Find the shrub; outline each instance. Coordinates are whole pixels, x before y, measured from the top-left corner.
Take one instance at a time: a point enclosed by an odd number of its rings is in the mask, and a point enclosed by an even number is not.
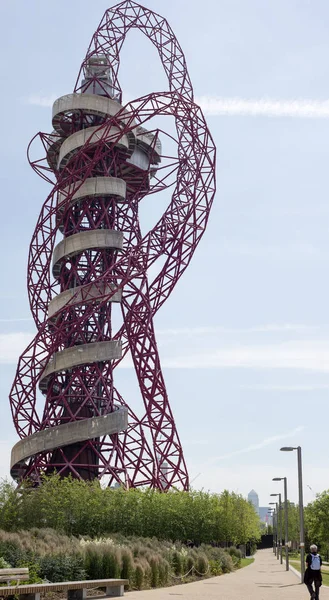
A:
[[[45,579],[51,582],[73,581],[86,579],[86,573],[84,569],[84,562],[81,554],[69,555],[59,553],[54,555],[45,556],[40,559],[40,576]]]
[[[186,570],[189,575],[191,575],[193,574],[193,570],[195,565],[194,564],[193,556],[191,554],[187,556],[186,563]]]
[[[86,572],[89,579],[97,579],[102,578],[103,570],[103,556],[99,548],[95,545],[89,544],[85,552],[84,567]]]
[[[218,576],[222,574],[222,569],[219,561],[215,560],[210,560],[209,562],[209,566],[211,575],[216,576]]]
[[[197,575],[201,576],[206,574],[209,568],[208,563],[207,557],[203,554],[200,553],[198,557],[196,569]]]
[[[254,541],[250,543],[250,554],[251,556],[254,555],[257,549],[257,545]]]
[[[182,559],[181,555],[178,551],[174,551],[172,557],[172,565],[175,575],[178,576],[182,574]]]
[[[227,549],[227,550],[230,555],[240,559],[242,558],[242,555],[241,550],[233,546]]]
[[[154,557],[150,559],[151,577],[151,587],[154,588],[158,587],[159,579],[159,574],[158,561],[156,557]]]
[[[0,541],[0,553],[4,560],[12,565],[14,568],[20,565],[20,563],[28,559],[27,553],[23,551],[20,547],[18,542],[14,541]]]
[[[170,566],[167,560],[160,558],[158,563],[159,581],[159,585],[162,586],[166,586],[169,582],[170,570]]]
[[[199,547],[186,547],[180,542],[173,544],[168,540],[160,540],[153,538],[126,537],[121,534],[112,534],[111,537],[78,539],[47,529],[33,529],[17,533],[8,533],[0,530],[0,555],[3,562],[14,567],[27,566],[30,571],[30,583],[38,582],[42,577],[54,582],[58,581],[84,579],[117,578],[121,577],[130,581],[129,588],[138,589],[146,589],[176,583],[176,578],[187,576],[203,576],[208,574],[217,575],[232,571],[242,553],[235,547],[225,549],[203,544]]]
[[[133,557],[131,552],[129,548],[125,548],[122,550],[121,557],[121,578],[130,580],[132,576],[133,572]]]
[[[100,572],[100,578],[125,578],[121,573],[121,558],[119,549],[118,549],[111,545],[106,545],[104,544],[96,549],[96,552],[102,557],[98,559],[99,564],[98,569]]]
[[[7,568],[11,568],[11,564],[6,561],[1,555],[0,557],[0,568],[2,569]]]
[[[234,565],[232,559],[232,558],[227,552],[223,552],[220,559],[220,565],[223,573],[228,573],[234,570]]]
[[[137,590],[141,590],[143,588],[144,578],[144,572],[142,566],[139,564],[137,564],[135,569],[134,576],[134,587],[138,588],[137,589]]]
[[[234,565],[236,566],[240,565],[242,556],[242,552],[237,548],[233,546],[232,546],[227,550],[230,555],[232,558]]]
[[[107,487],[102,489],[98,482],[79,481],[69,477],[63,478],[56,474],[43,477],[42,485],[34,489],[26,482],[21,486],[19,495],[7,481],[0,480],[0,526],[9,531],[16,531],[22,529],[34,531],[35,537],[30,548],[21,545],[21,549],[34,551],[35,545],[42,547],[41,555],[47,554],[51,548],[56,553],[56,546],[63,550],[63,543],[58,544],[58,538],[62,533],[93,536],[120,533],[130,536],[143,534],[149,538],[145,543],[150,550],[155,550],[153,535],[159,539],[178,540],[183,544],[188,540],[193,544],[220,542],[230,539],[237,544],[245,544],[251,540],[259,540],[260,533],[259,520],[252,506],[240,495],[226,491],[219,494],[212,494],[201,491],[183,491],[171,490],[164,494],[158,491],[146,489],[114,490]],[[37,533],[35,526],[42,527],[46,532],[50,526],[58,532],[50,535]],[[229,517],[237,514],[241,515],[239,520]],[[66,544],[78,543],[67,538]],[[47,537],[48,550],[44,549]]]

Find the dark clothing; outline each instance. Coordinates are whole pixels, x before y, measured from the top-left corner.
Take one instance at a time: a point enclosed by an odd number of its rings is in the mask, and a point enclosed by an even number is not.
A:
[[[307,566],[304,577],[304,582],[306,585],[310,594],[311,598],[315,600],[319,600],[319,591],[322,584],[322,575],[320,570],[311,570],[312,560],[312,554],[309,554],[306,558],[306,562]],[[320,565],[322,565],[322,559],[320,556]],[[312,587],[314,583],[314,588]]]
[[[312,584],[307,584],[307,587],[310,594],[311,599],[318,600],[319,600],[319,592],[321,584],[319,580],[315,580],[314,583],[314,590]]]

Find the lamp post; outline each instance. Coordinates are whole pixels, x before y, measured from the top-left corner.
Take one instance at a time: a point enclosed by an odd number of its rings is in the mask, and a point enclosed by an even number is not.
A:
[[[280,561],[281,565],[283,561],[282,558],[282,514],[281,509],[282,511],[281,493],[277,493],[275,494],[271,494],[272,497],[279,497],[279,511],[278,515],[279,527],[279,554],[276,555],[278,560],[280,554]]]
[[[272,527],[273,545],[273,553],[274,551],[274,509],[270,508],[268,508],[267,517],[268,515],[269,520],[268,529],[270,525],[270,519],[272,519]]]
[[[271,526],[271,524],[270,519],[272,518],[272,530],[273,528],[273,509],[271,509],[269,508],[267,513],[268,521],[268,527]]]
[[[288,510],[287,489],[287,479],[288,478],[285,477],[281,478],[274,478],[271,480],[276,481],[283,481],[284,483],[284,494],[285,516],[285,553],[286,567],[286,571],[289,571],[289,565],[288,544]]]
[[[274,510],[273,519],[273,528],[274,534],[273,539],[274,547],[273,551],[276,557],[277,553],[278,539],[278,522],[277,518],[278,510],[278,503],[276,502],[271,502],[268,504],[272,505],[276,505],[276,509]]]
[[[303,583],[304,579],[305,567],[305,551],[304,528],[304,522],[303,499],[303,495],[302,472],[302,458],[301,447],[300,446],[296,447],[283,447],[279,450],[289,452],[297,449],[298,478],[299,498],[299,510],[300,532],[300,547],[301,569],[301,582]]]

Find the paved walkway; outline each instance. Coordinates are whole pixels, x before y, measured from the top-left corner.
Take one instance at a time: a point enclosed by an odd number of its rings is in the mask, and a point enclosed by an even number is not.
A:
[[[285,566],[280,564],[275,557],[272,550],[262,550],[257,552],[255,560],[251,565],[233,573],[197,582],[159,589],[126,593],[127,600],[172,600],[179,597],[191,600],[296,600],[308,600],[309,596],[306,586],[300,584],[299,579],[294,573],[285,571]],[[320,600],[329,600],[329,588],[321,587]]]

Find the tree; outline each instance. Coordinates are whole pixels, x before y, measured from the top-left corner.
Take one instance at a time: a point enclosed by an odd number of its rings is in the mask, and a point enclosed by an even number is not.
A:
[[[305,508],[305,519],[307,535],[308,538],[311,542],[321,546],[323,551],[325,548],[327,552],[329,548],[329,490],[328,490],[316,495],[316,499]]]

